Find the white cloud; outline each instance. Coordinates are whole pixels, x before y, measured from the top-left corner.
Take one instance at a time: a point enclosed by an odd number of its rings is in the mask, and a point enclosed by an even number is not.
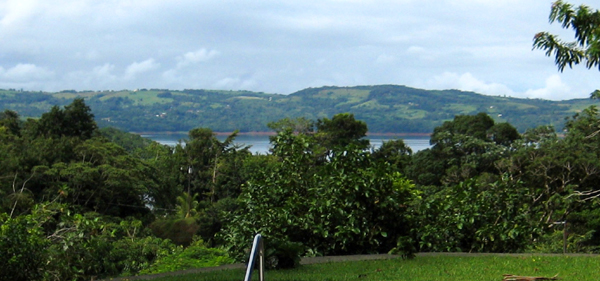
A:
[[[536,98],[554,100],[562,100],[572,98],[573,91],[569,85],[563,82],[560,75],[556,74],[549,76],[545,81],[544,88],[531,89],[521,92],[515,92],[507,86],[501,83],[487,82],[481,80],[469,73],[460,74],[447,72],[437,76],[427,82],[426,87],[437,89],[456,89],[466,91],[471,91],[482,94],[498,96],[498,95],[522,98]]]
[[[176,70],[174,69],[170,69],[162,73],[162,78],[168,83],[178,83],[182,81],[179,76]]]
[[[224,90],[233,89],[253,89],[257,84],[257,83],[254,79],[250,78],[243,79],[238,77],[227,77],[219,80],[212,86],[218,89],[226,89]]]
[[[515,93],[511,89],[504,85],[499,83],[491,83],[480,80],[475,77],[470,73],[465,73],[461,75],[456,73],[446,72],[441,75],[436,76],[427,82],[427,87],[438,89],[456,89],[466,91],[471,91],[488,95],[500,95],[515,96]]]
[[[118,85],[125,80],[120,78],[114,73],[116,66],[106,62],[105,64],[95,66],[90,70],[75,71],[64,74],[61,83],[64,85],[68,85],[57,89],[50,89],[56,91],[67,89],[100,90],[106,90],[113,89],[114,85]],[[73,87],[74,84],[78,87]]]
[[[114,65],[107,63],[105,64],[100,66],[94,67],[93,72],[94,76],[104,80],[115,80],[116,76],[112,73],[115,67]]]
[[[225,88],[231,88],[236,86],[240,84],[240,79],[238,78],[227,77],[217,81],[214,85],[218,88],[222,89]]]
[[[5,70],[4,68],[0,67],[0,77],[5,80],[16,82],[22,82],[50,79],[54,73],[42,67],[39,67],[33,64],[18,64],[11,68]]]
[[[566,99],[572,94],[571,89],[568,85],[564,83],[559,75],[555,74],[547,78],[545,82],[545,87],[540,89],[527,90],[525,93],[525,96],[535,98],[548,99],[555,100]]]
[[[127,79],[132,79],[136,77],[138,75],[142,73],[148,72],[156,69],[159,68],[160,64],[156,62],[155,61],[155,60],[151,58],[141,62],[135,62],[129,65],[126,70],[125,73],[124,78]]]
[[[26,21],[32,17],[37,13],[39,6],[39,1],[33,0],[8,0],[1,4],[0,5],[0,14],[2,18],[0,21],[0,25],[5,28],[10,27],[21,24]]]
[[[207,61],[219,55],[220,54],[218,51],[214,50],[208,50],[203,48],[193,52],[188,52],[183,55],[184,56],[178,57],[178,60],[177,67],[180,68],[193,64],[197,64],[198,63]]]

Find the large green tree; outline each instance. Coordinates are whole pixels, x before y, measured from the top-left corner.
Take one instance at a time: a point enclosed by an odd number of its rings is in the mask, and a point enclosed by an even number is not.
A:
[[[363,138],[365,137],[368,130],[367,125],[365,122],[355,119],[353,114],[349,113],[341,113],[333,116],[332,119],[324,118],[318,120],[316,124],[317,131],[316,136],[317,139],[321,145],[330,150],[336,147],[344,147],[351,144],[355,145],[362,149],[369,147],[369,141]]]
[[[91,112],[90,107],[86,105],[82,98],[75,98],[71,104],[65,106],[64,109],[60,109],[58,106],[54,106],[49,112],[43,114],[37,123],[33,133],[36,135],[41,135],[47,137],[54,137],[54,138],[63,136],[72,137],[77,137],[85,140],[91,138],[97,130],[97,125],[94,120],[94,116]]]
[[[415,154],[411,166],[406,170],[409,177],[419,184],[426,185],[454,184],[485,172],[495,172],[494,161],[500,158],[504,150],[508,154],[508,147],[520,137],[516,129],[508,123],[495,124],[494,120],[485,113],[480,113],[475,115],[458,115],[451,121],[447,121],[441,126],[435,128],[430,141],[433,147]]]
[[[278,158],[278,162],[268,168],[258,172],[243,188],[239,198],[241,206],[225,229],[221,234],[227,246],[237,258],[243,258],[248,237],[260,232],[268,239],[282,243],[273,246],[277,249],[289,243],[301,243],[305,248],[304,254],[315,255],[326,255],[386,252],[397,246],[408,255],[411,251],[408,236],[411,226],[411,220],[406,207],[409,201],[415,196],[413,184],[396,171],[395,167],[384,161],[376,161],[368,150],[363,149],[351,141],[330,151],[326,159],[315,159],[313,155],[314,148],[319,145],[317,139],[305,134],[296,134],[289,128],[280,132],[272,141],[274,155]],[[336,127],[337,136],[347,136],[351,134],[342,130],[354,131],[354,126],[348,127]],[[347,140],[356,140],[353,136]]]

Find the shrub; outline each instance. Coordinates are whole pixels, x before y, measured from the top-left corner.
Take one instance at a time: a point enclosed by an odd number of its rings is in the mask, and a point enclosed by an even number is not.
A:
[[[265,259],[266,263],[265,267],[269,269],[285,269],[294,268],[298,266],[300,262],[301,257],[305,250],[305,247],[301,243],[282,240],[270,240],[266,239],[265,248]]]
[[[564,249],[564,235],[562,230],[554,230],[554,231],[547,233],[538,239],[534,243],[530,245],[528,251],[536,253],[563,253]],[[574,233],[569,233],[567,241],[567,253],[593,253],[597,252],[598,246],[589,246],[585,245],[592,235],[594,231],[589,231],[588,233],[581,235]]]
[[[121,239],[113,243],[110,255],[110,263],[108,263],[116,269],[113,271],[122,276],[136,275],[141,271],[149,268],[155,261],[168,256],[182,252],[182,248],[177,246],[167,239],[167,240],[149,236],[150,237],[131,239],[127,238]]]
[[[199,239],[200,240],[195,241],[188,247],[177,253],[159,258],[157,262],[152,265],[147,269],[141,271],[140,274],[150,274],[168,272],[195,268],[212,267],[235,262],[230,258],[224,250],[213,248],[208,248],[203,241]]]
[[[38,280],[43,277],[47,251],[46,250],[47,242],[41,234],[40,228],[33,225],[23,217],[17,217],[16,219],[6,218],[5,214],[0,214],[0,280],[14,280],[18,281],[23,280]]]
[[[149,227],[156,236],[165,239],[169,239],[178,245],[187,246],[192,242],[194,236],[199,229],[198,223],[197,223],[195,218],[187,218],[183,219],[165,219],[156,221],[149,226]]]

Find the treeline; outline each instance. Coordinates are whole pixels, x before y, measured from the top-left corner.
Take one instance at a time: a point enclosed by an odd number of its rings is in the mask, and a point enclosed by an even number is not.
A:
[[[285,119],[268,124],[277,134],[271,137],[271,151],[265,155],[252,155],[247,148],[234,145],[235,133],[220,142],[208,128],[191,129],[185,141],[174,147],[164,146],[115,129],[99,129],[89,106],[81,99],[75,99],[70,105],[52,108],[38,119],[21,120],[15,112],[7,110],[0,114],[0,280],[81,280],[152,273],[223,264],[245,260],[254,233],[262,233],[266,237],[268,266],[279,268],[296,266],[301,256],[379,253],[397,253],[409,258],[416,252],[438,251],[481,252],[563,252],[563,228],[568,230],[567,251],[596,254],[600,243],[600,200],[600,113],[593,105],[567,120],[564,137],[558,137],[553,127],[543,126],[520,133],[510,123],[498,123],[487,114],[459,115],[435,128],[431,140],[432,147],[415,153],[401,140],[388,141],[375,150],[365,138],[368,123],[355,119],[353,114],[338,114],[313,121],[305,118]]]
[[[202,127],[218,132],[232,132],[236,130],[243,132],[269,131],[267,124],[285,118],[304,118],[316,120],[344,112],[353,113],[357,119],[367,122],[370,133],[431,133],[433,129],[458,115],[470,115],[485,112],[498,122],[509,122],[521,132],[542,125],[554,125],[559,130],[563,128],[565,118],[594,103],[588,99],[580,99],[565,101],[552,101],[537,99],[522,99],[484,95],[456,90],[426,90],[394,85],[376,85],[372,86],[308,88],[288,95],[269,94],[245,91],[143,89],[131,91],[77,91],[69,90],[56,93],[29,92],[0,90],[0,108],[16,111],[23,117],[38,117],[55,105],[68,105],[75,97],[84,98],[87,104],[94,112],[99,127],[112,127],[131,132],[186,132],[192,129]]]

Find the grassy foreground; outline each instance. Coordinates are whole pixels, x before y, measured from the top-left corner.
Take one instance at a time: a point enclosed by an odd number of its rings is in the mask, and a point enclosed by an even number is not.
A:
[[[527,276],[539,276],[552,277],[558,274],[559,280],[572,281],[600,280],[600,256],[581,256],[497,255],[495,256],[420,256],[410,260],[395,259],[389,260],[342,262],[306,265],[290,270],[284,270],[266,271],[265,280],[317,280],[399,280],[426,281],[434,280],[473,281],[502,280],[503,274],[509,274]],[[207,280],[244,280],[244,270],[223,270],[218,271],[154,279],[162,281]],[[252,280],[258,280],[257,271]]]

